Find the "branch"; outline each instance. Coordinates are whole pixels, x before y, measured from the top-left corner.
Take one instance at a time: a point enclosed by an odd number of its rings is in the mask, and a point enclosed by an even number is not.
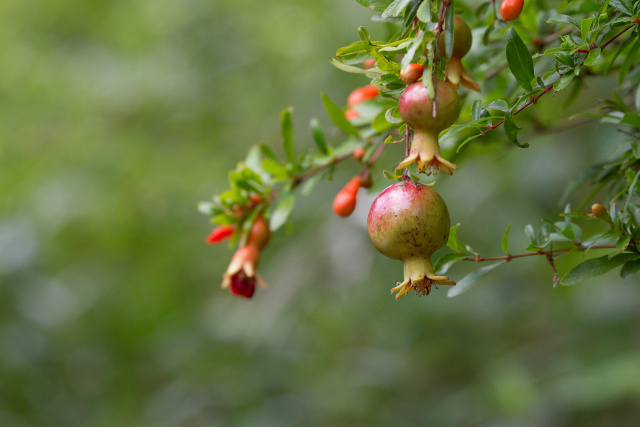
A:
[[[478,255],[474,257],[468,257],[461,259],[466,261],[481,262],[502,260],[508,262],[515,258],[520,258],[543,255],[547,257],[553,256],[555,254],[568,252],[576,248],[582,251],[590,249],[615,249],[617,245],[603,245],[585,246],[578,242],[574,242],[575,247],[565,248],[560,249],[540,250],[533,252],[513,255],[509,254],[503,256],[489,257],[482,257]]]

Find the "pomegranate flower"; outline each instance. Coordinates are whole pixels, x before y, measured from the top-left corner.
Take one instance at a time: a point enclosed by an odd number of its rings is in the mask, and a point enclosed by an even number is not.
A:
[[[257,282],[263,288],[267,286],[261,279],[257,273],[257,266],[259,262],[260,251],[252,244],[248,244],[237,249],[231,261],[229,266],[223,276],[222,289],[229,288],[231,293],[235,295],[251,298],[255,291],[255,286]]]
[[[227,225],[221,226],[215,228],[209,235],[206,239],[205,238],[206,243],[213,244],[219,243],[228,238],[232,236],[235,230],[233,226]]]

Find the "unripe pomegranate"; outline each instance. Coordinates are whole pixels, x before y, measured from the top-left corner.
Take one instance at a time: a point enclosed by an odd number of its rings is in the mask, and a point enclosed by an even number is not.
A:
[[[450,82],[456,89],[461,82],[465,87],[475,91],[480,92],[480,87],[467,73],[460,59],[469,52],[472,44],[472,35],[471,30],[467,23],[457,16],[454,19],[454,43],[451,57],[447,62],[445,70],[446,81]],[[444,57],[446,52],[444,36],[444,31],[439,38],[439,52]]]
[[[439,194],[429,187],[409,180],[405,180],[394,184],[385,189],[374,201],[369,213],[367,223],[368,232],[374,247],[384,255],[391,258],[402,260],[404,265],[404,280],[391,289],[392,293],[397,291],[396,300],[412,290],[421,295],[428,295],[432,284],[455,285],[447,276],[437,276],[430,259],[433,254],[447,243],[450,229],[450,220],[447,206]]]
[[[333,203],[333,211],[339,216],[348,218],[355,209],[357,198],[357,193],[360,186],[360,177],[356,176],[345,185],[345,186],[336,196]]]
[[[524,0],[503,0],[500,8],[500,12],[502,19],[506,22],[514,20],[518,18],[522,11],[524,3]]]
[[[270,231],[269,226],[262,216],[263,215],[259,215],[250,229],[246,244],[255,247],[259,252],[266,246],[270,239]]]
[[[410,63],[405,69],[400,72],[400,77],[406,84],[410,84],[415,82],[421,78],[423,74],[424,70],[424,65],[420,64]]]
[[[360,87],[352,91],[348,97],[347,102],[348,107],[352,107],[364,101],[375,99],[378,95],[378,87],[371,85],[367,85],[369,86]]]
[[[591,208],[592,212],[592,215],[599,218],[603,218],[608,215],[606,208],[601,204],[599,203],[594,203]]]
[[[413,129],[414,133],[409,156],[400,163],[396,169],[402,169],[415,162],[420,172],[424,172],[428,168],[432,168],[435,174],[440,168],[449,174],[458,167],[442,158],[438,138],[439,132],[452,125],[460,115],[460,100],[455,90],[450,84],[438,80],[436,84],[436,117],[433,116],[433,101],[428,95],[427,90],[421,82],[414,83],[406,88],[399,101],[399,113],[406,124]]]
[[[454,43],[451,57],[463,58],[469,51],[472,44],[472,33],[470,28],[466,22],[455,15],[454,20],[454,37],[453,41]],[[440,54],[444,57],[446,53],[445,46],[444,32],[441,32],[438,43]]]

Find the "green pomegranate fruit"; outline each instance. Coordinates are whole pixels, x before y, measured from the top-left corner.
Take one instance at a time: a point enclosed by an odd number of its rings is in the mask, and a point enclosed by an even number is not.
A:
[[[461,60],[470,50],[472,43],[472,33],[470,28],[466,22],[457,16],[454,19],[454,33],[453,48],[451,56],[447,62],[445,70],[446,81],[450,83],[457,89],[460,84],[474,91],[480,92],[480,87],[469,75],[462,64]],[[438,43],[440,54],[445,57],[445,48],[444,31],[440,35]]]
[[[415,162],[420,172],[431,171],[435,173],[441,169],[450,174],[458,167],[454,164],[449,162],[442,157],[438,140],[439,132],[452,125],[460,115],[460,100],[454,88],[448,83],[438,80],[435,87],[436,91],[435,114],[434,118],[434,104],[422,82],[416,82],[406,88],[399,101],[399,113],[403,120],[414,132],[410,153],[396,168],[402,169]]]
[[[471,30],[467,23],[456,15],[454,18],[454,43],[451,57],[463,58],[469,51],[472,44],[472,35]],[[445,47],[444,32],[442,32],[438,40],[440,54],[445,57]]]
[[[447,243],[450,229],[450,218],[446,204],[437,192],[425,185],[408,180],[404,180],[388,187],[375,199],[368,215],[367,226],[370,238],[375,248],[385,256],[404,261],[404,280],[391,289],[391,293],[396,292],[396,300],[413,290],[417,295],[429,295],[432,285],[456,285],[446,276],[436,276],[430,257]]]

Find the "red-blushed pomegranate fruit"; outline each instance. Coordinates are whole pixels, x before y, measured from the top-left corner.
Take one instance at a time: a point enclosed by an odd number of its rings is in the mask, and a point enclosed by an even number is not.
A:
[[[409,180],[405,180],[394,184],[385,189],[374,201],[369,213],[367,223],[368,232],[374,247],[384,255],[391,258],[402,260],[404,265],[404,280],[391,289],[392,293],[397,291],[396,300],[412,290],[419,295],[428,295],[432,285],[456,285],[446,276],[437,276],[430,260],[432,254],[445,245],[448,241],[450,226],[449,212],[445,203],[438,193],[429,187]]]
[[[333,210],[338,216],[347,217],[351,215],[355,208],[357,199],[357,193],[360,186],[360,176],[356,176],[346,184],[344,188],[338,193],[334,199],[333,206]]]
[[[414,63],[410,63],[405,69],[401,71],[400,76],[401,80],[407,84],[410,84],[415,82],[421,78],[424,72],[424,65]]]
[[[518,18],[522,11],[524,3],[524,0],[503,0],[500,8],[500,12],[502,19],[506,22],[514,20]]]
[[[414,132],[410,153],[395,169],[402,169],[415,162],[419,172],[424,172],[428,169],[436,173],[440,168],[449,174],[458,167],[454,164],[449,162],[442,157],[438,140],[439,132],[452,125],[460,115],[460,100],[454,88],[448,83],[438,80],[436,84],[436,116],[433,118],[433,101],[428,95],[427,90],[421,82],[414,83],[406,88],[399,101],[399,113],[403,120]]]

